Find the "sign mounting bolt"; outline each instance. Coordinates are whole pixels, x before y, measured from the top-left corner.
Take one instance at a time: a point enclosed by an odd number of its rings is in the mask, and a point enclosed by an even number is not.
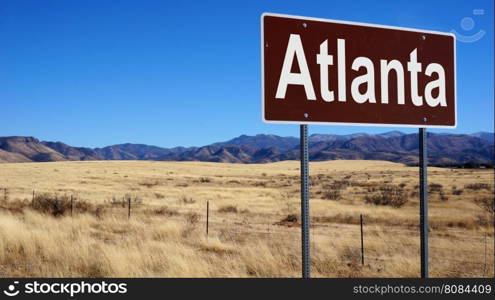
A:
[[[309,116],[309,114],[308,113],[304,113],[304,118],[308,118]]]

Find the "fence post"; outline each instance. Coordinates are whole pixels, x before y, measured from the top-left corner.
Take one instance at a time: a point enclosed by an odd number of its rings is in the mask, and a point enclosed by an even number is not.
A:
[[[364,265],[364,245],[363,228],[363,216],[361,213],[360,218],[360,224],[361,240],[361,255],[362,265]]]
[[[131,198],[129,195],[128,202],[128,219],[130,219],[131,213]]]
[[[34,205],[35,193],[35,192],[33,189],[32,196],[32,205]]]
[[[206,216],[206,235],[208,238],[209,230],[209,200],[207,200]]]
[[[73,196],[72,194],[70,198],[71,202],[71,218],[73,215]]]
[[[8,201],[7,200],[7,188],[4,188],[4,202]]]

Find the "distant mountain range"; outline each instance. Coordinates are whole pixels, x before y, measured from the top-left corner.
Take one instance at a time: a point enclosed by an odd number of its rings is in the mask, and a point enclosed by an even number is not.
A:
[[[40,141],[33,137],[0,137],[0,162],[37,162],[60,161],[105,160],[146,160],[169,161],[197,161],[243,163],[263,163],[287,160],[299,160],[299,139],[295,137],[283,137],[275,135],[260,134],[255,136],[242,135],[228,141],[216,143],[201,147],[187,147],[165,148],[141,144],[121,144],[98,148],[73,147],[61,142]],[[397,131],[392,131],[381,134],[372,134],[360,133],[345,135],[323,134],[314,134],[309,137],[310,160],[317,161],[345,159],[385,160],[413,165],[418,163],[418,134],[407,134]],[[428,155],[430,164],[494,163],[494,134],[487,132],[479,132],[471,134],[438,134],[428,133]]]

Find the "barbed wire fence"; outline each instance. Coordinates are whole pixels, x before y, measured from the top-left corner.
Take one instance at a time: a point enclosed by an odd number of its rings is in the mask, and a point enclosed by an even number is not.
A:
[[[458,276],[460,272],[456,268],[462,269],[462,274],[474,277],[494,277],[494,237],[493,230],[488,223],[485,231],[469,230],[451,227],[441,229],[451,234],[457,234],[456,239],[471,245],[469,250],[436,245],[436,241],[443,237],[436,235],[436,229],[431,232],[429,249],[431,250],[430,263],[434,272],[447,276]],[[419,262],[419,229],[415,229],[410,226],[390,225],[385,226],[380,220],[369,215],[363,215],[363,231],[360,230],[360,215],[356,215],[349,223],[329,222],[320,222],[312,221],[312,229],[311,244],[313,251],[321,247],[319,240],[323,238],[334,238],[336,230],[343,225],[354,227],[354,230],[346,230],[346,240],[352,240],[339,246],[350,249],[362,254],[362,258],[368,266],[379,264],[386,267],[387,263],[395,263],[399,259],[389,253],[380,253],[380,249],[375,247],[371,249],[367,246],[368,239],[376,239],[376,236],[367,234],[367,228],[374,226],[382,227],[381,232],[392,238],[386,240],[382,238],[381,242],[388,247],[392,245],[396,248],[406,247],[416,249]],[[230,231],[232,236],[241,235],[254,235],[267,236],[271,239],[286,239],[288,233],[294,242],[299,242],[300,234],[298,223],[290,224],[280,224],[274,220],[281,220],[284,216],[279,213],[268,213],[263,215],[272,221],[262,222],[241,221],[232,222],[224,215],[221,222],[210,217],[208,224],[210,236],[223,230],[223,232]],[[122,202],[123,216],[130,218],[131,207],[130,200],[124,196]],[[407,242],[393,243],[399,237],[415,237],[418,242]],[[9,192],[6,188],[2,188],[0,198],[4,201],[8,200]],[[194,208],[184,208],[184,211],[201,214],[203,213]],[[70,194],[71,203],[70,216],[74,215],[72,201],[77,197]],[[31,202],[41,192],[33,190]],[[450,251],[451,255],[439,257],[435,253],[445,253]],[[111,209],[119,214],[120,207],[115,206]],[[209,213],[218,214],[217,211],[210,210]],[[445,262],[449,263],[445,269]]]
[[[493,240],[494,236],[493,231],[482,232],[452,228],[442,228],[445,232],[457,234],[456,238],[449,241],[453,243],[470,243],[467,249],[456,248],[436,245],[449,238],[438,235],[434,230],[430,236],[430,264],[433,272],[444,277],[459,277],[460,273],[464,277],[495,277],[494,270]],[[287,232],[292,237],[290,241],[298,243],[300,238],[299,225],[281,225],[276,223],[261,223],[251,222],[247,224],[212,221],[210,220],[210,233],[228,228],[233,235],[255,235],[268,237],[273,240],[278,238],[287,241]],[[367,240],[373,240],[373,244],[377,243],[376,236],[366,236],[366,226],[382,225],[379,221],[374,225],[372,219],[364,222],[363,227],[364,233],[363,237],[364,243],[361,242],[359,219],[359,214],[357,224],[345,224],[356,228],[352,234],[347,229],[345,239],[353,242],[341,243],[339,247],[353,250],[357,253],[364,253],[364,260],[367,266],[378,264],[385,268],[388,263],[398,263],[401,259],[400,255],[389,255],[386,250],[374,247],[371,249],[367,247]],[[393,246],[394,249],[417,249],[417,259],[419,265],[419,230],[407,227],[395,226],[391,228],[383,229],[382,233],[388,235],[388,239],[379,239],[384,248]],[[311,244],[313,251],[323,246],[318,242],[323,238],[335,238],[335,229],[325,231],[326,228],[332,228],[327,224],[313,223]],[[417,239],[417,243],[401,241],[393,243],[400,237],[405,238]],[[361,255],[356,257],[361,263]],[[338,228],[340,224],[333,224]],[[451,253],[446,257],[444,253]],[[288,231],[287,227],[293,230]],[[338,235],[342,238],[342,233]]]

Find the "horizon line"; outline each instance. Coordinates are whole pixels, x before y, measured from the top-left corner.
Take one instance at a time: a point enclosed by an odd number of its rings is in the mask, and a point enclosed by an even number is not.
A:
[[[245,134],[241,134],[224,141],[218,141],[203,145],[197,146],[187,146],[179,145],[168,147],[163,146],[159,146],[155,144],[143,143],[123,142],[119,143],[109,144],[102,146],[93,147],[89,146],[74,146],[73,144],[69,144],[60,140],[49,140],[41,139],[37,137],[30,135],[20,135],[0,136],[0,138],[32,138],[36,139],[41,142],[45,142],[62,143],[75,148],[81,148],[100,149],[113,146],[129,144],[132,145],[142,145],[156,147],[166,149],[170,149],[182,147],[183,148],[199,148],[208,146],[219,143],[224,143],[236,138],[243,136],[252,137],[261,136],[274,136],[284,138],[293,138],[300,139],[296,136],[284,136],[275,134],[263,133],[258,133],[253,135]],[[389,133],[396,132],[404,135],[419,134],[417,133],[405,133],[399,130],[391,130],[380,133],[373,133],[359,132],[344,134],[320,133],[314,133],[308,136],[310,137],[316,135],[323,135],[346,136],[361,134],[375,136],[383,135]],[[478,133],[485,133],[490,134],[495,136],[495,131],[492,132],[488,131],[477,131],[469,133],[444,133],[426,132],[430,134],[441,135],[472,135]]]

